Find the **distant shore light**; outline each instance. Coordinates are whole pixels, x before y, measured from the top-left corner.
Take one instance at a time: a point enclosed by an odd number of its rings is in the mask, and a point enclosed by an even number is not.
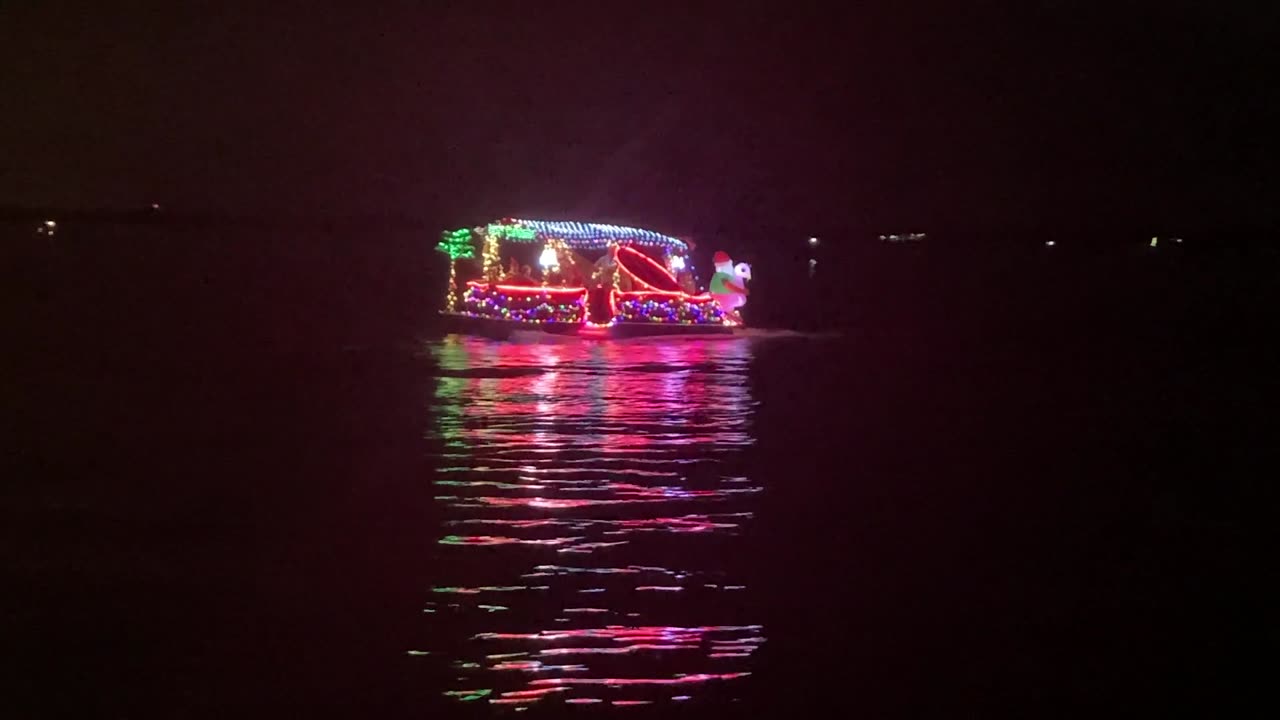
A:
[[[807,243],[811,246],[817,246],[819,243],[819,238],[815,236],[810,236]]]

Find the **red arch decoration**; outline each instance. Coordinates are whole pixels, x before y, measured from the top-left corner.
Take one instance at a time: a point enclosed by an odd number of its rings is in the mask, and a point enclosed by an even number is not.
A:
[[[627,273],[629,277],[645,290],[675,293],[683,293],[675,277],[657,262],[645,254],[631,247],[621,246],[616,249],[615,260],[617,266]]]

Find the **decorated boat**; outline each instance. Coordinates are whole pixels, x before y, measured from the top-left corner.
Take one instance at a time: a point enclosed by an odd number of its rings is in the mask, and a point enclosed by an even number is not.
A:
[[[743,324],[739,309],[746,301],[751,269],[746,263],[734,264],[727,254],[718,251],[714,257],[715,272],[705,290],[699,287],[688,242],[645,229],[605,224],[505,218],[479,227],[444,232],[437,249],[449,257],[449,277],[443,312],[451,331],[505,338],[517,329],[589,337],[731,334]]]

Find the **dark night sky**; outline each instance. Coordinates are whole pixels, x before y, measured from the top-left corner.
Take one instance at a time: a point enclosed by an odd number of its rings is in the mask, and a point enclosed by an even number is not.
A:
[[[267,9],[230,9],[222,4],[168,3],[114,14],[80,4],[5,0],[0,12],[0,205],[135,206],[156,200],[172,208],[341,214],[387,212],[460,223],[506,214],[626,221],[677,232],[731,225],[875,223],[985,228],[1066,222],[1189,225],[1274,225],[1279,204],[1272,174],[1280,115],[1269,65],[1279,66],[1277,11],[1206,3],[930,3],[955,9],[907,10],[901,2],[834,15],[792,9],[775,15],[696,11],[656,12],[644,2],[601,11],[603,3],[514,13],[481,12],[482,3],[333,3],[349,9],[325,12],[307,3],[262,3]]]

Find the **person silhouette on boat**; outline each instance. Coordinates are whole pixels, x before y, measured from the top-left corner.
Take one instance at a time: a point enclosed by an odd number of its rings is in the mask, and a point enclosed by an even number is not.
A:
[[[512,258],[510,262],[508,271],[501,281],[504,284],[522,286],[534,286],[539,284],[534,278],[532,274],[532,268],[528,265],[520,265],[516,258]]]
[[[682,291],[689,295],[697,295],[697,290],[693,273],[686,269],[683,269],[678,272],[677,281]]]

